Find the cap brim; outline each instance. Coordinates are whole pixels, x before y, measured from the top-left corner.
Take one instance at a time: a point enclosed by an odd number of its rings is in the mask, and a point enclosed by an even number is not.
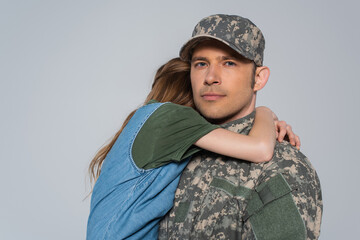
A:
[[[243,53],[241,53],[227,42],[222,39],[209,35],[203,34],[205,35],[198,35],[191,38],[184,44],[180,50],[179,55],[182,61],[187,61],[191,60],[192,53],[194,48],[200,43],[204,41],[211,40],[217,40],[232,48],[235,51],[241,54]]]

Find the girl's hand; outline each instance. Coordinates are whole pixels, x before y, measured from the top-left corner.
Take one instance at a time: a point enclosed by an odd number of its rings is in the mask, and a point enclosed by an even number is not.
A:
[[[281,142],[285,139],[289,141],[291,145],[295,146],[299,151],[301,145],[300,138],[296,135],[294,133],[291,126],[284,121],[279,121],[277,116],[273,113],[273,117],[276,129],[276,137],[279,142]]]
[[[276,132],[276,137],[279,142],[281,142],[285,139],[289,141],[291,145],[295,146],[299,151],[301,143],[299,137],[296,135],[294,133],[291,126],[284,121],[281,121],[275,120]]]

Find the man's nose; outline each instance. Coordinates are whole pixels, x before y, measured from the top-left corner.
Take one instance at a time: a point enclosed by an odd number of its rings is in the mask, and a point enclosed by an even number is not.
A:
[[[207,75],[206,73],[204,84],[206,85],[210,85],[217,84],[215,85],[221,84],[221,76],[220,72],[221,70],[216,66],[212,65],[208,68]]]

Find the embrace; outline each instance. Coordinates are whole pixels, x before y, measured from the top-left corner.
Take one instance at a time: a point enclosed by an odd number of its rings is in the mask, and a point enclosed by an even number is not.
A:
[[[150,92],[143,106],[131,113],[113,139],[99,151],[90,164],[90,174],[96,182],[93,189],[87,231],[87,240],[120,239],[235,239],[258,240],[273,239],[278,240],[319,239],[322,213],[322,200],[320,183],[316,172],[306,157],[299,151],[300,141],[285,122],[279,121],[274,113],[266,107],[256,107],[256,95],[267,83],[270,73],[269,68],[263,65],[265,39],[259,28],[249,20],[239,16],[218,14],[204,18],[196,25],[191,38],[181,48],[179,58],[172,59],[158,69]]]

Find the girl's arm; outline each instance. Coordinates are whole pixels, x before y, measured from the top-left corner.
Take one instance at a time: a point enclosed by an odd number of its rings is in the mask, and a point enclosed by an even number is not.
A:
[[[274,150],[276,139],[276,132],[272,110],[265,107],[258,107],[256,110],[256,115],[254,124],[252,129],[248,135],[244,135],[229,131],[229,130],[219,128],[212,131],[201,138],[194,144],[201,148],[227,156],[246,160],[257,163],[263,162],[271,160]]]

